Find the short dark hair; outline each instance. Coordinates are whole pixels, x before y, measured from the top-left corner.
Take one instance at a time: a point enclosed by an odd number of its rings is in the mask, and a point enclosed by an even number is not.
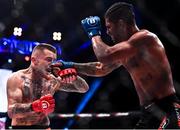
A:
[[[57,51],[55,47],[49,44],[45,43],[42,43],[38,44],[38,45],[34,47],[33,52],[37,50],[39,50],[44,51],[42,50],[47,49],[56,54],[57,54]]]
[[[106,12],[104,17],[108,19],[108,20],[112,22],[116,22],[120,19],[124,20],[127,23],[131,25],[133,25],[135,22],[135,15],[134,13],[132,4],[127,3],[123,2],[118,2],[116,3],[115,3],[109,7],[109,8]]]

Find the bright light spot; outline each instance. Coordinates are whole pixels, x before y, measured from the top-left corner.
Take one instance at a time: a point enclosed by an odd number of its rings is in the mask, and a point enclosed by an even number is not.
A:
[[[22,34],[22,28],[18,27],[14,27],[14,30],[13,35],[16,36],[21,36]]]
[[[127,112],[119,112],[114,115],[116,116],[128,116],[130,114]]]
[[[8,59],[8,63],[12,63],[12,59]]]
[[[98,117],[110,117],[110,114],[102,113],[100,114],[95,115]]]
[[[53,35],[53,40],[60,41],[62,37],[60,36],[62,36],[61,32],[54,32]]]
[[[5,45],[9,44],[5,41],[3,43],[3,45],[7,46]]]
[[[29,56],[25,56],[24,60],[25,58],[25,61],[30,61],[30,57]]]
[[[90,114],[79,114],[79,117],[92,117],[94,115]]]
[[[68,117],[73,117],[75,115],[73,114],[60,114],[59,117],[65,117],[63,118]]]

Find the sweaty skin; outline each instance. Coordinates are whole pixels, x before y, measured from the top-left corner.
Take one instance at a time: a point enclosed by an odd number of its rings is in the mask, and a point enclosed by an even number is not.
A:
[[[167,58],[165,52],[164,48],[161,42],[157,37],[156,35],[146,30],[140,30],[136,32],[129,38],[129,39],[119,43],[111,47],[107,46],[102,40],[100,36],[96,36],[92,38],[93,46],[94,51],[97,57],[100,62],[106,64],[111,64],[108,62],[114,63],[118,63],[122,65],[127,69],[131,76],[133,80],[136,89],[140,100],[140,104],[142,105],[146,104],[155,99],[160,99],[167,96],[175,93],[171,72],[170,66]],[[108,60],[111,59],[110,61]]]
[[[35,67],[30,66],[29,68],[21,70],[18,71],[13,73],[9,78],[7,84],[8,106],[8,114],[11,119],[12,117],[12,121],[11,125],[14,126],[26,126],[33,125],[48,126],[50,123],[48,117],[48,116],[43,113],[39,112],[34,112],[31,108],[31,103],[39,98],[44,95],[49,94],[53,95],[56,91],[60,90],[70,92],[76,92],[83,93],[87,91],[88,90],[88,86],[84,79],[80,78],[82,77],[77,76],[76,80],[69,82],[72,77],[70,76],[63,79],[59,78],[60,77],[56,78],[55,76],[44,70],[48,70],[48,67],[53,60],[55,60],[55,54],[50,51],[46,50],[45,51],[45,52],[40,58],[37,65],[35,65],[36,69],[32,69]]]

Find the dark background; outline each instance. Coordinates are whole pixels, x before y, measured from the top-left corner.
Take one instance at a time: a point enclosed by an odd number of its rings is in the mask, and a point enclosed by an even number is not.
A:
[[[180,0],[164,1],[166,0],[0,0],[0,38],[8,38],[12,36],[13,28],[16,26],[22,26],[24,27],[22,36],[17,38],[19,40],[25,40],[42,42],[46,42],[52,44],[55,42],[61,46],[62,52],[58,57],[67,61],[86,62],[96,61],[96,58],[93,52],[91,45],[87,44],[86,47],[81,47],[86,43],[89,43],[89,39],[83,30],[80,23],[81,20],[88,16],[97,15],[102,19],[102,36],[105,42],[111,43],[110,39],[106,34],[103,18],[104,13],[109,6],[115,2],[122,1],[134,4],[137,23],[140,29],[147,29],[155,33],[162,41],[166,51],[171,67],[175,86],[178,96],[180,95],[180,84],[179,63],[180,43],[179,36],[180,38],[179,25],[180,21],[178,17],[180,16]],[[127,71],[122,67],[102,78],[98,78],[82,76],[92,88],[92,83],[96,80],[102,80],[102,81],[98,89],[93,93],[92,97],[81,112],[84,113],[103,113],[120,112],[135,111],[139,109],[139,101],[132,81]],[[91,118],[83,119],[79,119],[69,127],[74,128],[131,128],[134,124],[137,117],[130,117],[122,117],[106,119],[89,119]],[[61,92],[57,92],[54,96],[56,99],[56,108],[55,113],[75,113],[81,101],[85,96],[85,94]],[[16,53],[0,53],[1,63],[0,61],[1,68],[9,68],[15,71],[28,67],[30,62],[24,61],[24,55]],[[64,128],[67,124],[69,120],[65,119],[50,119],[52,120],[51,124],[52,128]],[[62,40],[59,42],[52,40],[52,33],[59,30],[62,34]],[[13,63],[10,65],[6,62],[9,57],[13,58]]]

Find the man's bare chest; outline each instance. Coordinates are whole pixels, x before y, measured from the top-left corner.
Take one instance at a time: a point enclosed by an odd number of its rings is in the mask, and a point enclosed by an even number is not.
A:
[[[23,100],[24,102],[28,102],[33,101],[40,98],[42,96],[48,94],[54,94],[56,86],[57,86],[57,81],[54,79],[49,80],[41,79],[31,79],[24,76],[25,77],[22,77],[23,82],[22,83],[22,90]]]

